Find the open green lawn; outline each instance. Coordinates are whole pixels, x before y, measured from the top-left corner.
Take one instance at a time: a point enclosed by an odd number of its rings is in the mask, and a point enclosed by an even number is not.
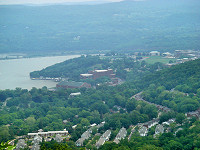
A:
[[[154,64],[154,63],[158,62],[165,63],[163,64],[169,63],[170,60],[175,61],[177,60],[174,58],[164,58],[161,56],[150,56],[146,59],[145,60],[146,62],[150,64]]]

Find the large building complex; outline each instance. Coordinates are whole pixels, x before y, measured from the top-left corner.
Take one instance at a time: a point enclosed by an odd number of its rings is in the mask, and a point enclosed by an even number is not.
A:
[[[89,71],[89,73],[85,74],[80,74],[81,78],[84,79],[90,78],[95,80],[95,79],[99,78],[104,77],[114,78],[115,76],[115,74],[114,74],[112,69],[109,69],[105,70],[97,70]]]

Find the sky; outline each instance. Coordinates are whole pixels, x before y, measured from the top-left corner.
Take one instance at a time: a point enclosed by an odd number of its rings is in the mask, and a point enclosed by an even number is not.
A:
[[[98,1],[98,2],[101,0],[0,0],[0,5],[15,4],[46,4],[55,3],[59,3],[74,2],[89,2],[89,1],[93,2]],[[102,1],[109,2],[118,2],[123,0],[104,0]]]

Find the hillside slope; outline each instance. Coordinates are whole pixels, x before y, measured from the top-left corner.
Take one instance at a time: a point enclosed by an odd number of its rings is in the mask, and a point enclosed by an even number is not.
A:
[[[148,1],[125,1],[117,3],[113,3],[97,5],[71,5],[35,6],[19,6],[21,5],[0,6],[0,52],[47,52],[85,50],[152,50],[163,50],[186,49],[198,49],[200,45],[198,41],[200,37],[199,31],[200,23],[199,16],[200,18],[199,10],[200,2],[197,0],[170,0],[166,1],[150,0]]]

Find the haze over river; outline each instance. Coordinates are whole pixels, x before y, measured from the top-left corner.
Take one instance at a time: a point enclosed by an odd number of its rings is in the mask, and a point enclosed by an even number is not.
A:
[[[28,58],[20,59],[4,60],[0,60],[0,90],[9,89],[14,89],[17,87],[19,87],[25,89],[29,89],[29,90],[33,87],[40,88],[44,86],[47,86],[48,88],[53,87],[55,87],[56,83],[56,82],[51,81],[47,80],[31,80],[29,74],[29,73],[33,71],[40,70],[47,67],[57,63],[62,62],[68,59],[74,58],[79,56],[81,55],[70,55],[66,56],[60,56],[48,57]]]

